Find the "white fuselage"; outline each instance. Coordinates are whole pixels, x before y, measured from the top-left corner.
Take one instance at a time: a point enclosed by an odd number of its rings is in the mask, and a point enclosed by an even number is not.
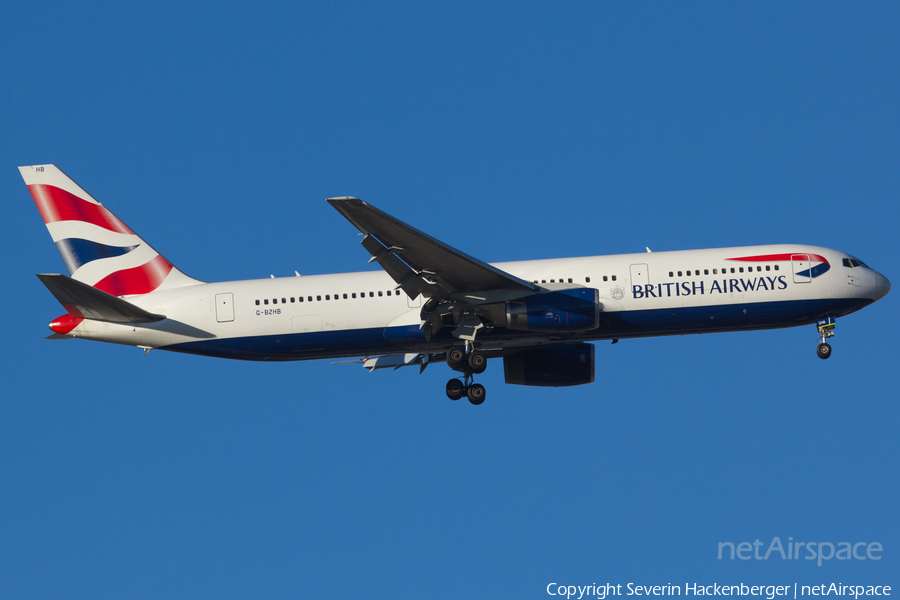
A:
[[[549,289],[580,287],[597,288],[602,306],[601,327],[589,331],[551,334],[495,328],[477,336],[476,346],[486,349],[545,343],[775,328],[809,324],[824,316],[842,316],[866,306],[888,292],[888,280],[871,268],[846,264],[851,255],[827,248],[799,245],[759,246],[495,263],[496,268]],[[84,320],[68,334],[78,338],[246,360],[297,360],[405,352],[442,352],[456,341],[448,333],[425,340],[420,329],[421,297],[411,301],[384,271],[364,272],[238,281],[192,285],[127,298],[131,303],[167,319],[155,323],[127,325]]]

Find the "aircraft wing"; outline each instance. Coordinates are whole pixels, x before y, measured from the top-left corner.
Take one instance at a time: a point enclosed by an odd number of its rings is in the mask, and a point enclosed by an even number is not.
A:
[[[357,198],[341,197],[326,200],[364,235],[362,244],[372,256],[370,261],[377,261],[412,299],[421,294],[427,298],[450,299],[485,301],[490,297],[498,299],[520,297],[539,291],[538,287],[466,254],[402,222]]]

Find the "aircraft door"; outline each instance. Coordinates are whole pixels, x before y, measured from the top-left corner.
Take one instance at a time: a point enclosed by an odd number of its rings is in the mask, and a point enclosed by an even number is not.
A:
[[[216,313],[217,322],[233,322],[234,318],[233,293],[221,293],[215,295]]]
[[[631,285],[643,285],[649,283],[649,270],[647,264],[632,264],[630,267]]]
[[[805,254],[793,254],[791,258],[793,273],[793,279],[794,283],[809,283],[811,280],[811,264],[809,255]]]

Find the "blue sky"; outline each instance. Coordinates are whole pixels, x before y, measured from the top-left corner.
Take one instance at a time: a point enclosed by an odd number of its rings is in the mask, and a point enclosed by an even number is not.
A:
[[[324,361],[290,364],[246,364],[76,341],[46,342],[46,324],[63,311],[33,275],[64,268],[15,166],[55,162],[187,274],[209,281],[371,269],[354,229],[323,200],[329,196],[355,195],[470,254],[493,261],[785,242],[809,243],[848,250],[896,282],[900,135],[900,9],[889,3],[359,3],[296,4],[55,2],[6,6],[0,23],[0,183],[8,210],[0,240],[6,321],[0,438],[0,598],[546,597],[547,583],[898,583],[899,546],[895,294],[839,322],[831,360],[817,359],[815,328],[597,343],[597,382],[568,390],[504,386],[500,363],[483,374],[489,400],[479,408],[445,398],[446,367],[373,373]],[[717,543],[774,538],[882,543],[881,561],[719,561]]]

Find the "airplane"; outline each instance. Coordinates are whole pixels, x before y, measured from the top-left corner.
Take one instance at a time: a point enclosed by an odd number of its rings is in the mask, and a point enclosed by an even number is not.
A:
[[[69,273],[36,275],[67,311],[49,324],[53,339],[76,338],[154,349],[239,360],[280,361],[352,358],[369,370],[444,363],[458,375],[448,381],[445,392],[452,401],[466,397],[473,406],[483,404],[487,390],[473,378],[484,372],[489,358],[502,358],[506,383],[530,386],[562,387],[593,383],[595,376],[595,346],[589,342],[657,336],[762,330],[816,324],[819,358],[829,358],[837,318],[853,313],[884,297],[892,287],[888,279],[851,254],[823,247],[789,244],[631,254],[509,262],[489,264],[453,248],[354,197],[334,197],[326,200],[362,234],[361,245],[383,270],[209,283],[185,275],[55,165],[34,165],[19,169]]]

